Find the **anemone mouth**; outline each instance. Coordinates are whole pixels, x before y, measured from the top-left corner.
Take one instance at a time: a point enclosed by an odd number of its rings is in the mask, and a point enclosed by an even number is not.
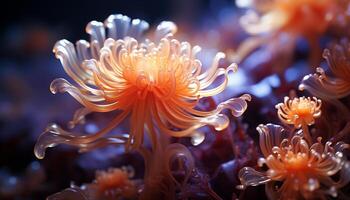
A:
[[[277,112],[278,116],[282,122],[288,124],[292,124],[295,126],[300,128],[303,124],[310,125],[314,123],[315,118],[317,118],[321,116],[321,100],[320,100],[315,97],[312,98],[308,97],[302,97],[291,99],[289,97],[285,97],[284,102],[276,105]]]
[[[304,172],[309,171],[310,167],[309,165],[308,167],[308,160],[309,162],[307,155],[304,153],[299,153],[295,154],[291,151],[288,151],[286,156],[282,159],[284,164],[285,164],[285,169],[289,172]]]
[[[118,93],[118,89],[123,91],[129,88],[135,87],[137,95],[145,96],[149,91],[159,97],[165,98],[169,96],[181,94],[181,96],[194,99],[200,87],[198,76],[202,65],[200,61],[194,57],[200,49],[197,45],[191,49],[189,43],[181,43],[175,39],[169,38],[162,38],[158,44],[148,41],[145,43],[138,43],[138,41],[131,39],[124,41],[116,41],[109,39],[105,42],[105,46],[102,50],[100,61],[96,63],[94,68],[105,68],[105,71],[95,71],[96,76],[95,81],[106,94],[106,98],[113,99]],[[105,78],[114,81],[106,85]],[[116,48],[121,48],[115,56]],[[114,87],[116,92],[110,92]],[[187,50],[182,52],[179,48]]]

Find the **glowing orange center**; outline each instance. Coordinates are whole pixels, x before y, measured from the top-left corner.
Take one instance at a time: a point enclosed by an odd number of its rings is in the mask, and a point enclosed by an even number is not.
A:
[[[292,153],[294,152],[288,151],[287,155],[285,156],[283,160],[285,165],[285,169],[290,172],[304,172],[310,169],[308,165],[308,157],[304,154],[299,153],[297,154]]]
[[[300,30],[303,34],[316,33],[320,33],[324,32],[327,27],[329,21],[333,16],[334,12],[333,11],[334,4],[333,0],[277,0],[275,4],[275,9],[280,11],[288,16],[288,21],[284,28],[290,31],[300,32]]]
[[[96,180],[98,184],[99,188],[100,191],[103,192],[105,191],[123,187],[130,185],[131,183],[128,177],[128,174],[125,172],[121,170],[117,169],[118,170],[114,170],[111,172],[100,172]]]
[[[307,102],[301,102],[297,104],[296,109],[296,111],[295,109],[297,115],[300,117],[306,116],[312,114],[312,110],[311,109],[312,105],[311,105]]]

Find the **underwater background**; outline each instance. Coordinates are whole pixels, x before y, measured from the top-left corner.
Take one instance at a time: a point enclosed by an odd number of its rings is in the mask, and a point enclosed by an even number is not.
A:
[[[171,180],[177,180],[171,197],[152,193],[153,197],[141,197],[146,199],[279,199],[268,193],[264,184],[244,184],[240,171],[244,167],[267,170],[268,166],[259,167],[258,163],[265,154],[259,146],[259,133],[264,132],[255,129],[261,124],[284,124],[286,132],[296,132],[302,128],[290,126],[290,121],[278,113],[276,105],[288,97],[314,96],[322,100],[322,115],[319,120],[310,122],[312,139],[317,142],[317,136],[323,137],[322,146],[328,141],[349,143],[349,94],[350,64],[345,66],[343,79],[345,83],[338,88],[345,95],[337,97],[341,105],[327,98],[334,93],[322,93],[323,89],[313,89],[314,82],[310,83],[303,77],[316,72],[316,67],[322,67],[329,73],[329,62],[322,57],[322,51],[335,41],[342,41],[348,37],[350,28],[346,22],[349,12],[344,10],[342,23],[322,29],[315,42],[312,31],[298,35],[294,33],[300,29],[310,31],[302,25],[276,33],[274,27],[263,31],[261,39],[250,46],[239,48],[257,33],[248,32],[241,20],[248,10],[242,5],[244,1],[224,0],[149,0],[145,1],[137,0],[73,0],[49,1],[39,0],[25,1],[13,0],[1,6],[5,12],[1,12],[0,31],[0,199],[9,200],[44,199],[69,187],[76,188],[91,183],[88,190],[113,190],[113,181],[101,179],[107,182],[104,186],[98,185],[98,176],[105,173],[118,174],[114,179],[129,173],[127,184],[137,188],[133,191],[124,189],[105,193],[106,197],[91,194],[81,195],[80,189],[50,199],[139,199],[138,195],[118,195],[132,193],[141,193],[146,190],[144,154],[131,150],[127,150],[119,145],[111,145],[79,154],[76,146],[62,145],[47,149],[45,159],[38,159],[33,152],[39,137],[53,121],[65,130],[75,111],[82,106],[67,93],[54,95],[50,91],[50,85],[53,80],[60,77],[71,80],[52,50],[58,40],[65,39],[74,43],[80,39],[90,40],[90,36],[85,31],[85,26],[92,20],[103,21],[113,14],[122,14],[134,19],[142,19],[148,22],[152,31],[161,21],[173,21],[177,28],[176,39],[201,46],[202,50],[197,56],[202,62],[203,70],[207,70],[212,64],[212,58],[219,52],[225,52],[226,58],[216,65],[225,68],[234,62],[238,64],[237,72],[228,74],[228,80],[224,91],[199,100],[195,108],[199,110],[215,110],[220,103],[232,98],[248,102],[241,114],[232,115],[228,109],[221,112],[231,121],[222,131],[210,126],[201,126],[198,133],[184,137],[170,137],[169,143],[182,144],[177,150],[188,160],[183,161],[184,167],[170,164],[173,171]],[[350,152],[343,146],[331,153],[335,154],[345,149],[342,158],[333,158],[341,164],[337,172],[346,167],[344,174],[331,174],[332,178],[339,180],[339,176],[346,177],[342,187],[321,188],[329,199],[350,199],[350,192],[347,180],[350,171],[347,161],[343,161]],[[92,134],[102,129],[118,111],[114,111],[104,113],[89,113],[83,123],[79,121],[73,130],[79,133]],[[127,134],[131,126],[122,121],[114,130]],[[315,197],[311,195],[291,196],[291,199],[323,199],[323,194]],[[226,77],[218,77],[211,88],[218,86]],[[188,167],[192,170],[186,173],[186,165],[193,162],[194,166]],[[305,90],[301,91],[299,86],[304,79]],[[146,138],[144,144],[148,148],[152,142]],[[340,191],[334,195],[330,189]],[[284,182],[278,180],[277,188]],[[321,24],[314,20],[311,24]],[[172,125],[169,129],[177,131]],[[308,20],[302,17],[296,20]],[[331,55],[339,56],[339,52]],[[282,195],[281,199],[289,199]],[[177,169],[183,167],[185,171]],[[308,3],[312,0],[304,0]],[[302,135],[300,141],[304,141]]]

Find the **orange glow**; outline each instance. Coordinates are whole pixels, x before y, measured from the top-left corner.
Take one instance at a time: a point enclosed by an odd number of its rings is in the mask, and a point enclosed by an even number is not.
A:
[[[336,2],[332,0],[273,0],[265,3],[257,3],[252,5],[261,16],[260,18],[253,17],[253,13],[243,17],[241,21],[244,28],[249,32],[253,34],[258,33],[276,31],[285,32],[306,37],[314,37],[325,32],[331,22],[334,20],[339,8]]]
[[[253,36],[243,41],[232,57],[232,60],[238,63],[243,61],[255,50],[266,45],[273,55],[282,55],[286,57],[279,61],[280,56],[276,57],[276,71],[280,73],[282,70],[277,70],[286,67],[290,64],[298,39],[302,37],[307,40],[310,49],[309,60],[312,67],[320,63],[321,50],[320,45],[320,38],[333,26],[339,23],[339,16],[346,16],[346,12],[340,2],[332,0],[276,0],[264,1],[256,0],[249,4],[244,3],[243,7],[249,8],[248,13],[240,18],[240,23],[245,31]]]
[[[288,151],[284,157],[280,159],[285,163],[285,168],[288,172],[292,173],[301,172],[305,173],[310,169],[308,166],[308,159],[306,154],[296,153],[298,154],[293,153],[292,151]]]
[[[88,194],[90,198],[95,199],[135,199],[137,195],[137,188],[135,182],[131,179],[134,175],[133,169],[130,167],[124,167],[120,168],[111,168],[105,171],[96,171],[96,178],[93,183],[85,185],[89,192]]]
[[[335,5],[333,0],[277,0],[271,9],[285,14],[287,19],[283,27],[282,26],[283,31],[293,32],[297,34],[301,34],[307,36],[311,34],[321,34],[325,32],[327,28],[329,23],[334,17],[336,13],[334,7]]]
[[[110,169],[107,171],[97,171],[96,174],[96,182],[98,186],[100,192],[102,192],[115,189],[116,188],[129,187],[133,187],[133,181],[132,183],[129,179],[129,175],[130,176],[127,171],[116,168],[117,169]]]

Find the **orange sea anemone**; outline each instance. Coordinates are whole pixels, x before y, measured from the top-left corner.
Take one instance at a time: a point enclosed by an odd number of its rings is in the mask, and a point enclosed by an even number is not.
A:
[[[271,0],[267,1],[261,0],[250,0],[252,1],[237,0],[238,6],[250,9],[240,20],[243,29],[252,36],[242,43],[234,57],[234,61],[240,62],[255,49],[266,44],[273,53],[277,53],[291,54],[284,59],[289,60],[292,56],[297,40],[301,37],[306,39],[308,43],[310,51],[310,60],[313,65],[318,64],[321,51],[319,44],[320,37],[325,34],[332,24],[335,24],[339,17],[338,16],[343,10],[340,2],[332,0]]]
[[[125,167],[123,168],[112,168],[105,171],[96,171],[96,178],[93,183],[88,186],[94,188],[95,194],[99,199],[103,197],[106,198],[118,199],[123,197],[128,199],[135,198],[137,194],[136,184],[130,179],[134,175],[132,167]]]
[[[195,108],[199,99],[216,95],[224,90],[228,82],[228,72],[237,70],[236,64],[232,64],[226,68],[219,68],[219,61],[226,56],[222,52],[217,53],[209,67],[202,67],[201,61],[195,57],[200,50],[200,46],[193,46],[187,42],[180,42],[173,36],[177,28],[173,22],[161,22],[150,39],[143,39],[143,33],[149,26],[147,22],[137,19],[132,20],[126,16],[120,15],[111,15],[104,23],[93,21],[87,25],[86,30],[91,36],[90,42],[83,40],[78,41],[75,46],[67,40],[58,41],[53,50],[56,56],[61,62],[65,71],[76,84],[72,84],[63,78],[55,79],[50,86],[52,93],[67,92],[84,107],[77,111],[70,125],[73,126],[91,112],[104,112],[119,111],[118,115],[106,127],[95,134],[81,136],[64,130],[55,125],[51,125],[39,138],[35,148],[37,158],[43,158],[46,148],[62,143],[73,145],[85,150],[115,143],[126,143],[127,148],[137,148],[143,143],[144,131],[148,133],[153,146],[157,144],[156,130],[163,134],[177,137],[190,136],[194,130],[206,125],[214,126],[218,131],[228,127],[229,119],[220,112],[226,108],[231,110],[234,116],[239,116],[245,111],[247,106],[246,101],[251,99],[249,95],[227,100],[211,111],[200,111]],[[129,117],[130,127],[128,138],[123,136],[103,137],[127,117]],[[222,77],[222,82],[212,86],[218,77]]]
[[[266,184],[266,193],[270,199],[282,199],[286,200],[309,199],[325,199],[325,195],[337,196],[337,189],[342,187],[350,182],[350,165],[342,151],[350,146],[341,142],[334,145],[331,142],[321,143],[321,139],[316,143],[310,146],[301,136],[297,134],[288,139],[288,137],[281,126],[270,124],[265,125],[259,125],[257,129],[260,135],[260,146],[262,153],[265,158],[259,159],[259,165],[267,164],[268,170],[265,172],[259,172],[250,167],[246,167],[240,170],[239,177],[242,184],[238,187],[242,189],[248,186],[256,186],[262,184]]]
[[[52,195],[47,198],[49,200],[64,200],[71,199],[78,200],[97,199],[112,200],[121,199],[126,200],[137,199],[138,195],[138,184],[137,180],[130,180],[134,176],[134,172],[132,167],[128,166],[129,167],[115,168],[111,168],[105,171],[100,170],[96,172],[96,176],[95,180],[91,183],[80,186],[76,186],[73,184],[68,188],[62,191]]]
[[[332,44],[330,48],[324,50],[323,56],[326,60],[328,64],[329,68],[334,75],[333,77],[328,76],[322,68],[317,68],[315,74],[311,74],[304,77],[301,84],[299,86],[299,90],[306,90],[316,96],[326,100],[337,99],[345,97],[350,95],[350,43],[344,39],[338,44],[336,43]]]
[[[284,103],[280,103],[276,105],[277,113],[280,120],[284,123],[293,125],[296,129],[302,128],[303,136],[311,145],[313,141],[309,131],[308,125],[309,127],[315,123],[315,119],[321,116],[321,101],[315,97],[311,98],[302,97],[290,99],[290,98],[285,96]]]
[[[291,99],[289,97],[285,97],[284,99],[284,103],[280,103],[276,105],[276,109],[278,110],[278,116],[281,121],[286,124],[290,124],[295,126],[296,128],[300,128],[304,124],[309,126],[315,123],[315,118],[317,118],[321,116],[321,100],[320,100],[315,97],[312,98],[308,97],[302,97]]]
[[[284,31],[293,34],[305,36],[309,36],[323,34],[331,21],[333,20],[337,13],[337,5],[335,1],[331,0],[281,0],[261,1],[258,0],[250,6],[257,11],[255,12],[250,12],[241,19],[241,22],[243,26],[248,33],[255,34],[274,31]],[[316,20],[319,23],[315,23]]]

